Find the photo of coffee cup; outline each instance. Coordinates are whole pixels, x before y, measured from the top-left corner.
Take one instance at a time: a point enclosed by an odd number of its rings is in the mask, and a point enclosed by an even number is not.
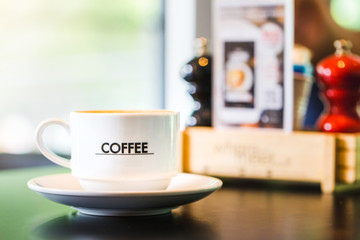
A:
[[[60,119],[48,119],[41,123],[36,130],[36,143],[41,153],[47,158],[57,164],[71,169],[72,175],[77,178],[84,190],[95,191],[144,191],[165,190],[173,177],[178,174],[179,152],[179,113],[165,110],[123,111],[75,111],[70,113],[70,123]],[[67,159],[57,155],[48,149],[43,139],[43,132],[51,125],[59,125],[67,130],[71,138],[71,159]]]

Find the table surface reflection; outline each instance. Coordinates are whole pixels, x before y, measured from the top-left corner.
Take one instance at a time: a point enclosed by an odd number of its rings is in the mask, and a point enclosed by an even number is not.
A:
[[[360,239],[360,192],[356,192],[337,194],[321,194],[319,186],[292,185],[275,183],[269,184],[262,181],[252,181],[225,179],[223,188],[209,196],[197,202],[180,207],[165,215],[141,217],[97,217],[80,214],[70,207],[58,204],[45,199],[27,188],[26,183],[30,178],[67,171],[62,168],[56,167],[35,167],[29,168],[0,171],[0,188],[1,192],[0,209],[0,239],[99,239],[103,240],[110,239],[228,239],[350,239]]]

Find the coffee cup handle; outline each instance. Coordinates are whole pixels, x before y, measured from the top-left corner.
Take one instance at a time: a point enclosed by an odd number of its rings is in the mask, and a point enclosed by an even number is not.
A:
[[[36,131],[36,140],[37,146],[41,153],[47,158],[51,161],[59,165],[67,168],[71,168],[71,166],[70,159],[67,159],[57,155],[47,148],[43,140],[43,133],[46,128],[51,125],[58,125],[64,127],[68,133],[69,135],[70,133],[70,125],[65,121],[61,119],[49,119],[44,121],[43,121],[38,127]]]

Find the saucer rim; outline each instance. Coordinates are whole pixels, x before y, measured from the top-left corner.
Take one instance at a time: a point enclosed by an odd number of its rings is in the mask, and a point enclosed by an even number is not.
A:
[[[198,174],[180,172],[173,178],[186,177],[192,177],[207,178],[209,182],[208,186],[204,187],[200,187],[187,189],[178,189],[174,190],[168,189],[164,190],[144,191],[96,191],[74,190],[55,188],[40,185],[35,181],[41,178],[52,177],[56,176],[61,177],[68,177],[75,178],[69,173],[52,174],[48,175],[40,176],[30,179],[27,183],[28,188],[36,192],[47,194],[51,194],[67,196],[86,196],[97,197],[95,196],[104,197],[130,197],[153,196],[175,196],[180,194],[185,195],[208,192],[214,192],[222,187],[223,183],[220,179],[210,176]]]

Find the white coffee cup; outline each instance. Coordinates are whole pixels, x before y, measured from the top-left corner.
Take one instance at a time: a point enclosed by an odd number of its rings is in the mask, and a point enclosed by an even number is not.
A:
[[[172,177],[178,173],[179,153],[179,113],[165,110],[125,111],[76,111],[70,113],[70,124],[60,119],[50,119],[41,123],[36,132],[36,140],[38,148],[45,157],[57,164],[71,169],[72,175],[78,179],[84,190],[99,191],[143,191],[162,190],[166,189]],[[49,125],[60,125],[68,131],[71,137],[71,159],[66,159],[55,154],[45,146],[43,139],[43,132]]]

